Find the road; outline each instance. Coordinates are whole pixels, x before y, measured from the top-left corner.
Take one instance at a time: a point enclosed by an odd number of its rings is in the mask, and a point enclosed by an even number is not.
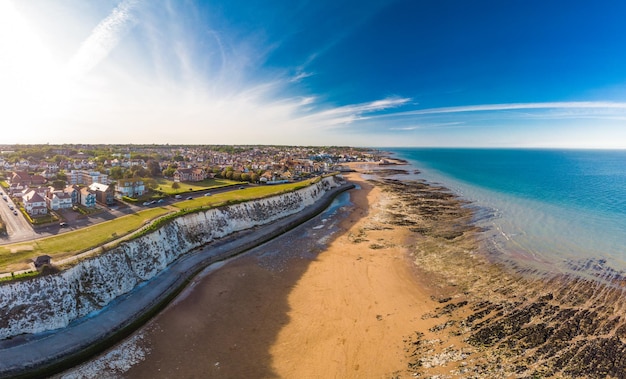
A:
[[[10,198],[2,191],[2,196],[7,196],[7,200],[0,200],[0,214],[7,227],[8,237],[0,238],[0,245],[5,241],[10,242],[15,242],[28,240],[38,238],[38,234],[33,229],[30,223],[19,210],[16,216],[10,208],[13,207],[15,211],[17,208]]]

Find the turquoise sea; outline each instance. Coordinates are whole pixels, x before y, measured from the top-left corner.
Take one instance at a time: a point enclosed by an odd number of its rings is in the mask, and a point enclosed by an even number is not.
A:
[[[468,201],[476,211],[476,223],[484,229],[483,238],[484,246],[496,256],[550,272],[576,271],[584,273],[582,266],[626,272],[626,150],[472,149],[398,148],[386,150],[394,153],[394,157],[405,159],[422,172],[415,177],[442,184]]]

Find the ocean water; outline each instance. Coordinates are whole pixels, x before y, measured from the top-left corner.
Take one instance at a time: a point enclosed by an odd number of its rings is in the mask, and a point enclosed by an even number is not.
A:
[[[485,230],[482,237],[486,248],[502,256],[540,267],[546,271],[571,271],[573,263],[594,260],[618,270],[626,270],[626,151],[622,150],[464,149],[399,148],[391,150],[395,157],[407,160],[422,173],[416,177],[432,182],[441,183],[471,203],[476,209],[476,223]]]

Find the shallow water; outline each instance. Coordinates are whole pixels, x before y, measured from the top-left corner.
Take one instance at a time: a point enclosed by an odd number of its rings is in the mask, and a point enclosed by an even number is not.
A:
[[[561,272],[570,270],[576,262],[605,259],[611,267],[621,270],[626,269],[626,151],[537,150],[459,149],[393,149],[394,157],[405,159],[422,172],[417,177],[428,181],[441,183],[471,203],[476,209],[476,224],[486,230],[483,235],[486,246],[506,259],[510,258],[541,267],[545,271]]]

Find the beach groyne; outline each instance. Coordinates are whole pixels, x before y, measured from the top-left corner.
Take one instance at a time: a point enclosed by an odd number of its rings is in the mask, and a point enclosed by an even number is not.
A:
[[[87,259],[60,273],[38,277],[27,281],[7,283],[0,286],[0,340],[23,339],[25,335],[56,333],[51,331],[68,327],[87,319],[97,318],[113,302],[142,287],[152,286],[151,280],[170,270],[184,259],[188,267],[182,270],[187,273],[197,272],[197,265],[212,258],[223,259],[252,246],[305,220],[323,209],[319,209],[332,193],[345,189],[346,185],[341,179],[333,176],[324,178],[318,182],[305,188],[275,196],[188,214],[172,220],[157,230],[130,241],[123,242],[118,246],[95,257]],[[238,232],[261,226],[279,224],[279,219],[290,219],[281,224],[245,241],[233,241],[238,246],[231,251],[227,245],[223,250],[206,248],[198,255],[199,248]],[[0,347],[0,356],[11,350]],[[187,259],[192,254],[194,259]]]

